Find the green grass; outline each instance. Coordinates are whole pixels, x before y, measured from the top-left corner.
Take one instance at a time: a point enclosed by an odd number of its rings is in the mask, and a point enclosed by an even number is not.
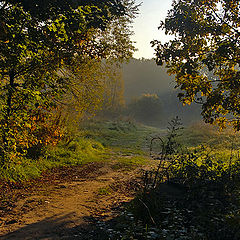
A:
[[[126,156],[122,157],[117,156],[117,162],[111,167],[115,170],[121,169],[130,170],[138,166],[145,165],[148,163],[149,163],[149,159],[145,156],[137,155],[135,156]]]
[[[44,157],[45,158],[49,161],[57,165],[63,166],[85,164],[85,163],[99,161],[105,158],[106,149],[98,142],[92,139],[86,139],[82,137],[78,137],[73,141],[66,145],[64,142],[59,144],[58,146],[54,147],[48,149]]]
[[[239,159],[240,137],[240,133],[233,131],[230,127],[220,132],[215,126],[205,124],[201,124],[196,124],[182,130],[181,135],[178,140],[181,144],[191,150],[197,149],[202,146],[206,147],[206,152],[217,160],[215,161],[221,160],[222,162],[226,162],[226,165],[230,161],[230,157],[233,161]]]
[[[33,159],[25,158],[19,159],[15,162],[11,163],[6,167],[0,168],[0,173],[1,179],[8,181],[24,181],[29,179],[34,178],[40,177],[42,171],[53,168],[58,167],[64,167],[69,166],[80,165],[85,164],[90,162],[103,161],[107,157],[106,153],[106,149],[99,143],[94,140],[90,139],[85,139],[80,137],[71,142],[68,146],[63,142],[54,147],[48,148],[44,155],[38,159]]]
[[[211,125],[207,124],[199,123],[186,128],[182,131],[180,138],[179,136],[179,141],[185,145],[189,147],[195,147],[201,144],[203,144],[207,145],[213,149],[232,149],[233,147],[233,150],[239,149],[240,145],[240,133],[238,133],[234,132],[231,128],[228,128],[222,131],[217,131],[219,130],[215,127]]]
[[[122,121],[115,122],[111,121],[104,122],[98,121],[87,121],[89,122],[82,123],[73,140],[68,144],[64,141],[53,147],[48,147],[43,156],[36,160],[28,158],[17,159],[13,162],[4,167],[0,168],[0,179],[7,181],[25,181],[34,178],[40,177],[42,172],[49,169],[57,167],[80,165],[91,162],[108,161],[112,161],[116,162],[116,168],[125,168],[131,166],[136,166],[144,163],[147,158],[146,145],[148,140],[146,138],[156,130],[153,128]]]
[[[138,124],[127,121],[86,121],[80,125],[79,129],[75,134],[74,139],[68,144],[61,142],[57,146],[48,148],[43,156],[38,159],[18,159],[7,166],[0,168],[0,179],[8,181],[24,181],[33,178],[39,177],[43,171],[56,167],[80,165],[91,162],[104,161],[114,161],[114,169],[124,168],[127,169],[148,163],[149,145],[151,137],[156,135],[161,136],[166,135],[166,129],[159,129]],[[240,135],[235,133],[230,128],[220,133],[212,126],[201,124],[185,128],[182,132],[182,134],[177,140],[187,147],[193,150],[203,144],[207,146],[207,151],[217,159],[228,162],[232,155],[234,160],[238,158],[238,150],[240,146]]]
[[[89,121],[81,125],[82,129],[84,129],[82,132],[82,136],[89,138],[94,139],[99,142],[104,146],[117,148],[117,147],[130,149],[137,150],[142,150],[146,145],[146,138],[151,134],[158,130],[155,128],[133,123],[132,122],[124,121],[113,122],[113,121],[100,122],[94,121]]]

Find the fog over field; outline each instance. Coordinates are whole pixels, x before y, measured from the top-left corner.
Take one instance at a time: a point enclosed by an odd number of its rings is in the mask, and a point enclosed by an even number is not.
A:
[[[152,59],[131,59],[129,62],[123,65],[124,95],[127,105],[131,104],[131,103],[145,94],[156,95],[159,99],[160,107],[161,109],[157,112],[160,114],[151,116],[152,121],[151,124],[158,126],[164,126],[171,119],[175,116],[179,116],[185,124],[193,123],[193,122],[201,120],[201,106],[197,104],[187,105],[183,106],[183,104],[179,102],[179,100],[177,96],[179,91],[175,87],[176,84],[173,76],[169,76],[166,70],[163,66],[157,66],[155,61]],[[144,118],[137,118],[144,123]],[[149,104],[147,107],[148,108],[152,107]],[[143,107],[142,111],[147,111]]]

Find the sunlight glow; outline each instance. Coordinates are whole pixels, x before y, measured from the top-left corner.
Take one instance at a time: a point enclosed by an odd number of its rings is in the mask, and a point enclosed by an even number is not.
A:
[[[138,4],[142,2],[142,4],[139,9],[139,14],[135,20],[133,26],[133,30],[136,34],[131,39],[136,42],[135,45],[138,50],[134,55],[135,58],[154,58],[154,50],[151,46],[150,42],[153,40],[157,40],[166,41],[172,38],[165,35],[164,31],[158,30],[159,25],[161,20],[164,20],[167,14],[167,12],[171,7],[172,0],[137,0]]]

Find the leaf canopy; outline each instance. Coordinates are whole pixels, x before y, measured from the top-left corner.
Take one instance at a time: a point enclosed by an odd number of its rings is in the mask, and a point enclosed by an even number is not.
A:
[[[62,132],[59,126],[59,117],[54,117],[64,96],[74,95],[78,91],[77,97],[79,98],[77,102],[86,103],[86,107],[79,105],[80,109],[96,109],[98,97],[102,93],[97,93],[93,101],[86,102],[98,91],[102,91],[97,82],[99,80],[91,73],[87,74],[88,67],[90,72],[94,71],[92,64],[96,63],[97,70],[99,62],[103,58],[123,60],[131,57],[134,48],[130,39],[131,32],[128,24],[135,15],[136,7],[133,0],[68,0],[64,1],[56,0],[35,0],[31,1],[25,0],[0,0],[0,165],[13,160],[18,156],[23,156],[32,145],[55,143],[62,137]],[[87,66],[80,68],[85,70],[86,76],[75,76],[70,79],[62,74],[65,69],[72,70],[72,64]],[[92,102],[94,106],[88,107]]]
[[[217,123],[223,128],[227,122],[231,122],[236,129],[240,131],[240,70],[239,66],[240,60],[240,0],[174,0],[172,6],[165,20],[161,23],[159,28],[166,31],[164,33],[174,35],[173,39],[166,43],[162,43],[154,40],[151,44],[155,47],[157,64],[162,65],[165,61],[169,74],[175,74],[176,83],[176,87],[181,89],[182,91],[179,95],[180,100],[185,104],[189,104],[194,101],[202,104],[202,114],[205,121],[211,123]]]

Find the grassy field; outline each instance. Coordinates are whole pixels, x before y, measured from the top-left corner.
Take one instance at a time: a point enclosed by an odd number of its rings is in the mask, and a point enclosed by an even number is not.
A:
[[[204,147],[205,153],[217,160],[227,164],[231,161],[235,161],[239,159],[240,139],[240,133],[234,131],[230,128],[220,131],[214,126],[209,125],[201,123],[199,123],[182,130],[181,136],[178,137],[178,141],[190,150],[194,151],[200,148]]]
[[[240,145],[240,133],[238,133],[234,132],[231,128],[224,129],[223,131],[218,131],[218,128],[214,126],[207,124],[201,123],[197,123],[195,124],[190,126],[182,130],[181,137],[180,135],[179,140],[187,146],[192,147],[197,146],[201,144],[205,144],[212,148],[213,149],[231,149],[235,150],[239,149]]]
[[[170,239],[223,240],[231,240],[240,232],[239,215],[240,169],[239,152],[240,142],[239,134],[229,129],[219,132],[215,127],[199,123],[182,129],[174,141],[178,142],[180,146],[178,152],[172,154],[173,163],[167,171],[161,171],[159,175],[154,175],[157,171],[153,167],[151,174],[145,175],[147,179],[144,186],[133,201],[128,204],[120,219],[115,219],[111,226],[106,225],[106,229],[113,229],[116,239],[138,239],[138,236],[143,236],[142,239],[161,239],[166,240]],[[8,169],[0,169],[1,179],[7,181],[24,181],[34,178],[41,177],[41,173],[46,170],[50,171],[54,168],[78,166],[92,162],[108,162],[112,171],[121,169],[124,173],[138,166],[149,164],[156,166],[149,156],[149,147],[152,137],[161,137],[166,143],[168,129],[159,129],[126,121],[88,121],[81,124],[78,130],[56,146],[46,149],[40,159],[26,159],[10,165]],[[112,189],[107,186],[98,188],[97,196],[110,196]],[[151,189],[153,177],[158,176],[155,187]],[[156,144],[156,152],[161,152],[161,144]]]
[[[150,141],[153,136],[162,136],[166,135],[166,129],[159,129],[134,123],[129,121],[92,121],[82,122],[78,129],[74,134],[70,141],[62,141],[56,146],[45,149],[42,156],[38,159],[21,159],[9,165],[7,169],[0,169],[0,176],[2,180],[11,181],[23,181],[40,176],[42,172],[55,167],[70,166],[86,164],[90,162],[105,161],[117,161],[116,168],[129,167],[144,164],[149,157],[149,147]],[[205,145],[206,149],[211,155],[226,161],[232,156],[238,158],[240,143],[239,134],[235,133],[230,129],[220,132],[215,128],[211,126],[202,124],[196,124],[182,130],[180,135],[177,139],[183,146],[193,150],[197,148],[201,145]],[[161,150],[159,146],[157,150]]]
[[[169,156],[170,161],[173,160],[167,171],[162,170],[160,173],[154,170],[150,174],[146,175],[146,180],[144,186],[134,200],[128,204],[126,214],[122,214],[118,221],[123,224],[118,224],[111,226],[115,239],[138,239],[138,235],[143,239],[151,239],[172,240],[176,239],[195,240],[225,240],[240,239],[240,224],[239,220],[240,192],[240,163],[238,151],[240,145],[239,134],[234,132],[230,129],[219,132],[215,127],[203,124],[196,124],[182,130],[176,140],[181,146],[178,151]],[[167,138],[162,136],[164,142]],[[153,188],[153,183],[156,183]]]
[[[7,181],[24,181],[33,178],[41,177],[40,176],[42,172],[56,167],[62,167],[86,164],[90,162],[107,161],[116,161],[116,168],[134,166],[144,164],[148,158],[148,147],[147,147],[149,136],[158,130],[157,129],[129,122],[125,122],[121,121],[117,122],[109,121],[104,122],[100,121],[88,121],[80,125],[78,130],[74,133],[74,137],[69,138],[72,140],[61,141],[57,146],[48,147],[38,159],[19,159],[15,162],[9,165],[7,169],[0,169],[0,179]]]

